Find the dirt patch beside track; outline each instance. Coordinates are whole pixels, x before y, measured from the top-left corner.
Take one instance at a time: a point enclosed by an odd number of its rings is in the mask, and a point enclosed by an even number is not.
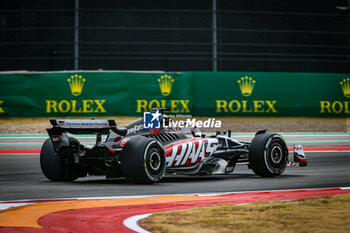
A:
[[[230,129],[234,132],[255,132],[262,129],[269,129],[270,132],[350,132],[349,123],[349,119],[345,118],[324,118],[302,117],[217,117],[216,120],[221,120],[223,124],[221,129],[210,128],[206,129],[202,129],[202,131],[211,132],[219,130],[223,131]],[[0,118],[0,134],[46,134],[46,128],[50,127],[49,118]],[[137,117],[99,117],[98,119],[114,119],[117,123],[118,127],[121,127],[137,119]],[[207,117],[199,117],[196,119],[207,120]],[[71,119],[78,119],[84,117],[68,117]],[[172,120],[184,120],[180,118],[175,118]]]

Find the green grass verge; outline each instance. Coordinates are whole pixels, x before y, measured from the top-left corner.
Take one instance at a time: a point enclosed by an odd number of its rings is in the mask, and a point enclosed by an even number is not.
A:
[[[290,201],[256,202],[243,205],[225,205],[196,208],[185,210],[161,213],[154,214],[147,218],[141,221],[141,225],[152,232],[173,233],[190,233],[199,232],[203,233],[232,232],[252,233],[259,232],[273,233],[282,232],[296,232],[300,233],[315,232],[339,232],[341,233],[350,232],[350,194],[344,195],[315,197]]]

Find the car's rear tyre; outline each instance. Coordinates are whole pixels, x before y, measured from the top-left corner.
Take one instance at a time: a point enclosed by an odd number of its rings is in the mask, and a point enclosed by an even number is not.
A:
[[[263,134],[259,134],[255,136],[251,143],[249,151],[249,166],[254,172],[254,173],[263,177],[271,177],[279,175],[283,173],[286,167],[288,159],[288,149],[284,140],[282,136],[278,134],[270,133],[265,133]]]
[[[140,137],[142,138],[137,137],[129,140],[125,145],[121,157],[121,162],[122,172],[128,182],[146,184],[158,182],[163,176],[165,171],[166,165],[166,161],[164,151],[159,143],[155,139]]]
[[[41,149],[40,157],[40,161],[41,169],[44,175],[49,179],[53,181],[72,181],[77,179],[81,175],[81,171],[72,164],[65,164],[65,158],[55,153],[53,145],[51,139],[47,139],[44,143]],[[70,137],[70,142],[76,143],[77,139],[71,139]]]

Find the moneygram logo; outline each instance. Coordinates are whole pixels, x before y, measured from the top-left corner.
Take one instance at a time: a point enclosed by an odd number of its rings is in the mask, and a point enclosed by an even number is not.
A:
[[[349,76],[346,80],[345,77],[341,82],[340,80],[340,84],[342,88],[344,96],[348,98],[350,98],[350,79]]]
[[[241,77],[241,79],[237,81],[239,85],[241,92],[243,96],[247,97],[251,95],[254,87],[254,84],[257,82],[251,78],[253,77],[244,76],[246,77]]]
[[[163,75],[165,76],[161,76],[161,77],[162,78],[158,79],[158,82],[160,87],[161,93],[164,96],[169,96],[171,92],[172,87],[174,80],[169,74],[169,76],[167,75]]]
[[[73,75],[68,79],[67,80],[69,84],[71,91],[71,93],[75,96],[79,96],[81,93],[84,85],[85,79],[83,79],[81,75],[76,74],[74,75]]]
[[[107,101],[103,99],[78,99],[68,100],[69,99],[53,100],[45,100],[46,104],[46,113],[107,113],[103,105]],[[75,97],[81,96],[86,79],[81,76],[83,75],[75,74],[70,76],[67,80],[69,84],[70,92]]]

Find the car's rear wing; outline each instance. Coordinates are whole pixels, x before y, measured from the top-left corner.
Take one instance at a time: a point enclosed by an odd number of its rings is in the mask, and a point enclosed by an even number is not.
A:
[[[93,120],[95,119],[86,120],[76,119],[78,120],[66,119],[54,119],[50,120],[51,125],[52,123],[53,128],[47,130],[50,136],[51,135],[56,134],[60,134],[63,132],[67,132],[73,134],[108,134],[109,130],[112,129],[112,130],[116,128],[116,124],[114,120]]]

